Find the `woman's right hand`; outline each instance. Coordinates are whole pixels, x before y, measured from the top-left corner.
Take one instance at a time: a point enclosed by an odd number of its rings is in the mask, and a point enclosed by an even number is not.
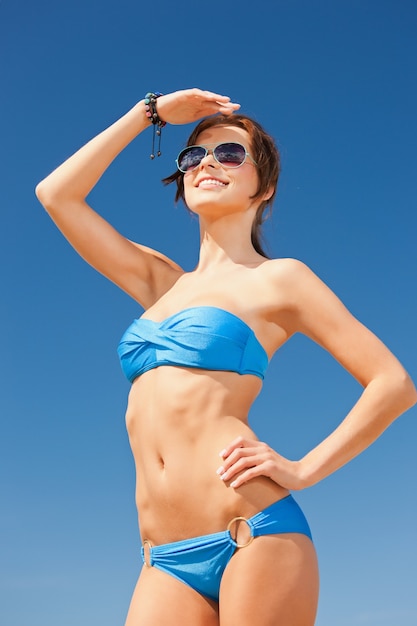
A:
[[[208,91],[204,91],[197,88],[193,88],[174,92],[166,95],[160,96],[157,101],[157,111],[160,118],[167,123],[176,125],[183,124],[192,123],[204,117],[219,113],[225,114],[229,115],[240,108],[239,104],[231,102],[229,97],[218,94]]]

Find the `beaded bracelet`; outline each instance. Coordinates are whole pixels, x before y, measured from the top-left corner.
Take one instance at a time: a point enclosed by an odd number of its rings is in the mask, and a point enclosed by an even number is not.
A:
[[[156,107],[156,99],[164,94],[158,92],[154,93],[152,92],[148,92],[145,97],[144,101],[145,105],[145,113],[153,125],[153,129],[152,152],[150,156],[151,160],[155,158],[155,134],[159,137],[158,146],[157,156],[159,157],[161,154],[161,133],[162,129],[166,124],[159,116]]]

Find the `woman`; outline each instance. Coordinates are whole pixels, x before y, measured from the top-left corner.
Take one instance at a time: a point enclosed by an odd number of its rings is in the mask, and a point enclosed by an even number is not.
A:
[[[317,604],[318,578],[316,558],[308,524],[289,492],[316,484],[366,449],[397,416],[416,402],[416,391],[406,372],[387,348],[349,313],[333,293],[302,263],[292,259],[267,260],[258,239],[263,213],[275,195],[280,159],[271,138],[254,121],[234,113],[240,107],[219,94],[194,89],[148,97],[80,150],[37,186],[37,195],[61,231],[88,262],[138,301],[146,313],[129,327],[118,346],[123,369],[132,382],[126,420],[137,472],[137,501],[142,542],[143,566],[131,603],[125,626],[215,626],[314,625]],[[188,146],[177,158],[178,172],[164,182],[177,182],[177,194],[199,218],[201,235],[200,259],[194,271],[188,273],[160,253],[125,239],[87,205],[85,198],[114,158],[141,132],[152,124],[160,130],[163,122],[174,124],[190,123],[205,117],[191,136]],[[257,438],[246,422],[249,410],[260,390],[268,360],[294,332],[303,332],[330,352],[364,387],[363,395],[335,431],[299,461],[289,461]]]

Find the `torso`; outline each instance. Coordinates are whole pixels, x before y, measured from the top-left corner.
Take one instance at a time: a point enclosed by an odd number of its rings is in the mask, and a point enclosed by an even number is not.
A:
[[[133,382],[129,398],[126,421],[137,473],[136,495],[142,539],[147,539],[156,545],[226,529],[229,520],[240,515],[248,517],[286,495],[287,491],[266,477],[253,480],[236,490],[223,482],[215,472],[221,464],[220,451],[239,435],[256,438],[247,421],[250,408],[261,388],[263,382],[255,375],[240,375],[234,372],[212,371],[173,366],[161,366],[144,373]],[[226,274],[204,277],[186,274],[156,303],[145,312],[143,318],[159,321],[187,307],[214,306],[231,312],[250,326],[270,357],[287,338],[287,332],[279,324],[280,294],[274,294],[274,306],[268,302],[268,296],[272,301],[270,289],[265,289],[265,273],[260,266],[256,268],[240,267],[230,275]]]

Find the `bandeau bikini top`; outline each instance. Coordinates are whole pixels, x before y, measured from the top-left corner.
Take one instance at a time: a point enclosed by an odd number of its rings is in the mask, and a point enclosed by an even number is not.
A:
[[[186,309],[172,315],[160,322],[142,318],[136,319],[125,332],[118,346],[118,352],[123,372],[131,382],[146,371],[164,365],[170,365],[209,370],[230,371],[242,374],[252,374],[263,379],[268,363],[268,355],[250,327],[237,316],[220,308],[209,306],[199,306]]]

